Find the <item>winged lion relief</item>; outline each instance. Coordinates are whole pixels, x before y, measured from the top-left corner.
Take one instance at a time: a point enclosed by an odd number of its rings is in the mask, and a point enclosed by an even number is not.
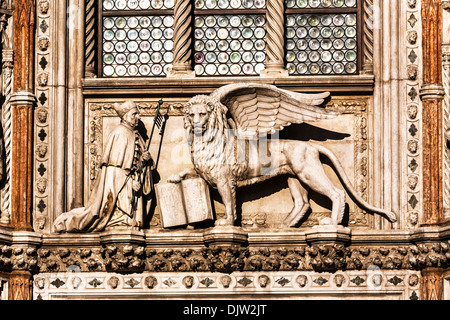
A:
[[[251,185],[281,175],[287,176],[288,185],[294,204],[293,208],[283,222],[282,227],[295,227],[310,208],[308,192],[304,185],[318,193],[328,197],[332,203],[331,218],[324,218],[320,224],[337,225],[342,223],[345,209],[346,195],[344,190],[335,186],[326,174],[319,157],[321,154],[329,158],[343,185],[357,203],[366,211],[381,215],[394,223],[397,219],[395,213],[371,205],[359,196],[350,182],[338,158],[324,146],[304,141],[276,139],[278,133],[286,126],[336,117],[341,113],[325,109],[321,105],[330,93],[310,94],[298,93],[278,88],[272,85],[247,83],[225,85],[208,95],[196,95],[184,105],[184,120],[194,169],[187,169],[168,178],[168,182],[177,183],[184,179],[199,175],[212,187],[217,189],[222,199],[225,210],[225,218],[216,220],[215,225],[234,225],[236,218],[236,188]]]

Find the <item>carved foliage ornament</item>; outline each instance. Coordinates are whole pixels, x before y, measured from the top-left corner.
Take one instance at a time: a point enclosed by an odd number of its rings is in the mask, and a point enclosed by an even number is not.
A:
[[[219,272],[230,273],[234,271],[322,271],[333,272],[339,270],[368,270],[375,267],[384,270],[420,270],[431,267],[445,268],[450,266],[450,258],[449,241],[427,245],[421,244],[417,245],[373,248],[363,246],[347,247],[340,245],[322,245],[269,248],[265,247],[257,248],[227,248],[211,247],[200,249],[156,249],[133,245],[109,245],[98,248],[39,248],[2,246],[0,252],[0,271],[7,272],[14,270],[27,270],[33,273],[52,272],[65,272],[75,268],[82,272],[94,272],[98,271],[131,273],[148,271],[153,272]],[[300,278],[296,280],[302,285],[304,279]],[[264,278],[260,282],[264,284]]]

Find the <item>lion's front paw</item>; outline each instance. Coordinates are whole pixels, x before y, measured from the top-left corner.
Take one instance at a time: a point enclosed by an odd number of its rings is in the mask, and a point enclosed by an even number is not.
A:
[[[178,174],[172,174],[167,180],[167,182],[172,183],[177,183],[181,182],[181,176]]]

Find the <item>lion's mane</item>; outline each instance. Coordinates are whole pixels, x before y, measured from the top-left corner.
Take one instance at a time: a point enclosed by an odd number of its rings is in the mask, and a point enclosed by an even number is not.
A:
[[[215,180],[218,177],[214,175],[218,166],[231,165],[232,176],[241,175],[247,165],[243,164],[236,164],[235,159],[236,150],[235,149],[235,137],[227,120],[227,108],[217,100],[209,96],[203,95],[197,95],[190,99],[184,106],[184,115],[185,127],[189,144],[191,148],[191,158],[195,168],[205,179],[211,182],[211,178]],[[206,130],[201,137],[195,136],[193,130],[193,125],[190,118],[190,110],[192,106],[200,104],[205,106],[209,117]],[[233,139],[232,143],[227,143],[227,139]],[[206,177],[211,174],[211,177]]]

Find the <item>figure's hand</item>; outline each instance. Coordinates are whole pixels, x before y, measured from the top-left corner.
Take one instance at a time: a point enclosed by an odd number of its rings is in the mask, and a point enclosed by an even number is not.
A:
[[[142,154],[142,156],[143,160],[147,162],[147,161],[151,160],[151,156],[150,152],[146,151]]]
[[[136,192],[138,192],[141,188],[141,184],[137,181],[133,180],[132,185],[132,189]]]
[[[172,174],[167,180],[167,182],[172,183],[177,183],[181,182],[181,178],[182,179],[180,175],[178,174]]]

